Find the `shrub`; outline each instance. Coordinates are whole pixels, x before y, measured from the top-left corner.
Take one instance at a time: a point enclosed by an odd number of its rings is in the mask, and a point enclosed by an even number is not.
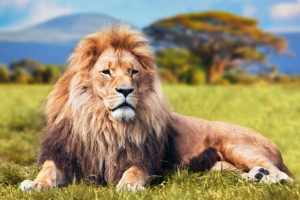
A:
[[[44,83],[54,83],[58,80],[61,75],[61,73],[57,66],[53,65],[48,65],[44,71],[43,74],[43,79]]]
[[[275,82],[280,83],[291,83],[292,82],[292,78],[290,76],[286,75],[277,75],[274,79]]]
[[[0,82],[8,82],[10,79],[10,73],[7,67],[3,65],[0,65]]]
[[[224,79],[228,81],[232,84],[253,84],[257,82],[258,81],[258,77],[251,75],[246,75],[234,73],[228,73],[223,75],[223,79]]]
[[[177,83],[177,82],[184,83],[192,84],[199,83],[205,83],[205,76],[204,71],[202,65],[201,59],[195,56],[189,51],[187,49],[179,48],[165,48],[157,51],[157,56],[158,70],[161,77],[164,82]]]
[[[21,83],[28,83],[32,81],[32,77],[31,76],[28,72],[21,68],[17,68],[15,71],[15,72],[12,78],[14,82]]]
[[[44,83],[44,76],[46,69],[46,67],[42,66],[40,67],[34,71],[32,75],[33,77],[33,81],[36,83]]]
[[[56,82],[61,75],[61,74],[65,69],[65,67],[52,64],[50,65],[46,65],[46,66],[41,63],[31,59],[24,59],[24,60],[12,62],[12,63],[9,68],[13,71],[13,75],[11,79],[11,80],[18,83],[52,83]],[[0,76],[1,76],[1,69],[0,71]],[[0,81],[1,81],[1,77],[0,77]]]

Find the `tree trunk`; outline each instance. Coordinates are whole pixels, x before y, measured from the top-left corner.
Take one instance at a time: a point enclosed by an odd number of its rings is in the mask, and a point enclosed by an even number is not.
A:
[[[220,61],[222,62],[218,62],[214,63],[207,67],[205,73],[206,71],[206,83],[212,83],[217,79],[215,78],[222,75],[225,67],[227,66],[227,62],[225,61]]]
[[[216,66],[216,70],[218,75],[222,75],[225,67],[226,67],[227,63],[226,61],[221,61],[217,63]]]
[[[205,71],[206,75],[206,83],[212,83],[214,81],[215,75],[215,71],[213,66],[208,66],[210,67],[207,67]]]

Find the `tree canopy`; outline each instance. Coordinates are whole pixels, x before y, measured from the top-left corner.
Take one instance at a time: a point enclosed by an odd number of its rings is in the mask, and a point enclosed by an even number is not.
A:
[[[14,71],[18,69],[16,68],[21,68],[28,72],[29,73],[31,73],[37,70],[41,67],[43,66],[43,64],[35,60],[29,59],[22,59],[24,60],[16,61],[12,62],[10,66],[9,67],[10,69]]]
[[[192,53],[201,58],[206,72],[206,82],[212,82],[217,76],[222,74],[224,69],[230,66],[241,63],[244,61],[259,62],[263,62],[266,58],[268,53],[272,50],[281,53],[287,52],[287,43],[285,39],[271,33],[265,32],[258,27],[258,21],[255,19],[238,16],[228,12],[212,11],[200,12],[188,14],[182,14],[157,21],[144,29],[145,33],[151,37],[155,44],[159,44],[165,46],[177,46],[189,49]]]

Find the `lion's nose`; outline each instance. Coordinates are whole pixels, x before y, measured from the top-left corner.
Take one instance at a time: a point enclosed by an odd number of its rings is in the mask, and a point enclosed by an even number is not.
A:
[[[126,97],[127,96],[135,90],[132,88],[125,89],[119,88],[121,89],[117,88],[116,89],[117,92],[122,94]]]

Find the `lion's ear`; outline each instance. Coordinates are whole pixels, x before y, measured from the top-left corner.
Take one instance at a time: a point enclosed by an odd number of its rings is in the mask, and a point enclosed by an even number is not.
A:
[[[102,41],[99,39],[100,35],[99,33],[95,33],[87,36],[82,40],[79,43],[76,47],[74,51],[71,55],[68,60],[70,64],[69,67],[73,68],[77,71],[78,70],[90,70],[91,68],[95,63],[100,53],[100,46],[99,42]]]

